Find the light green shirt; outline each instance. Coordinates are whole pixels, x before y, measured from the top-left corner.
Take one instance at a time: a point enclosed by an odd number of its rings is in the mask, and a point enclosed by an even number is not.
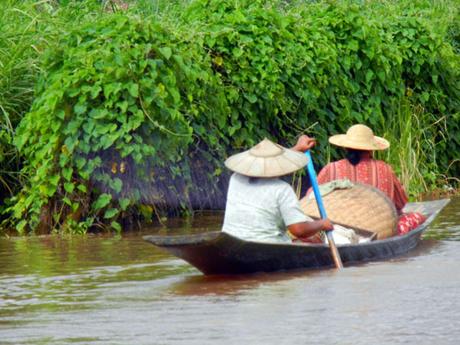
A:
[[[223,231],[242,239],[263,242],[292,242],[287,233],[287,226],[298,223],[313,220],[304,214],[300,207],[299,202],[291,186],[287,183],[277,178],[251,178],[235,173],[230,178],[223,229]]]

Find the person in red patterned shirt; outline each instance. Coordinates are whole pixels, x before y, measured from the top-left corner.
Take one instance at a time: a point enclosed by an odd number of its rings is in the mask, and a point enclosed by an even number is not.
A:
[[[347,150],[346,158],[341,160],[329,163],[321,170],[318,176],[318,183],[323,184],[335,180],[344,179],[348,179],[353,182],[358,182],[373,186],[385,193],[394,203],[399,215],[402,215],[402,210],[407,202],[408,197],[401,183],[393,171],[390,165],[380,160],[374,159],[372,155],[373,151],[387,149],[390,145],[388,141],[383,138],[374,135],[373,131],[368,127],[360,123],[349,128],[346,134],[335,135],[329,138],[329,142],[334,145],[342,147]],[[401,217],[400,225],[398,225],[398,230],[400,234],[407,232],[419,225],[422,220],[417,214],[418,221],[407,227],[401,223],[402,220],[406,221],[408,217],[412,220],[412,216],[405,215],[405,217]]]

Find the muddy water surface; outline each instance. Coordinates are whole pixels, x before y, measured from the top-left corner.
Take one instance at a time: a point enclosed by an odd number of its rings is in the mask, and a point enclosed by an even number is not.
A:
[[[192,267],[143,241],[142,234],[157,233],[160,229],[151,229],[119,236],[0,238],[0,344],[308,344],[460,344],[460,199],[456,198],[449,204],[430,227],[419,247],[409,255],[389,261],[367,264],[342,270],[264,274],[230,277],[205,277]],[[179,233],[217,230],[221,223],[221,215],[205,215],[192,221],[172,224],[170,232]]]

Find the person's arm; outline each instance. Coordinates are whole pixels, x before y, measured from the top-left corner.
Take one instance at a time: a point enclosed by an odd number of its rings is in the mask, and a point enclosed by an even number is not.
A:
[[[402,210],[408,201],[408,197],[404,189],[404,188],[396,175],[390,167],[390,171],[392,176],[394,188],[394,194],[393,201],[397,210],[399,214],[402,214]]]
[[[288,229],[291,234],[298,238],[306,238],[310,237],[314,235],[320,231],[325,230],[323,231],[333,230],[333,226],[329,220],[330,219],[323,219],[321,220],[292,224],[288,226]]]
[[[306,135],[302,135],[298,140],[296,144],[292,149],[293,150],[301,152],[304,152],[310,149],[316,145],[316,140]],[[323,184],[331,181],[331,176],[332,166],[330,162],[320,171],[317,177],[318,184]],[[311,186],[307,191],[306,195],[308,195],[312,190]]]
[[[291,186],[283,181],[283,186],[281,186],[279,191],[277,194],[278,203],[281,216],[288,231],[297,238],[306,238],[314,235],[322,230],[331,230],[334,228],[328,219],[322,220],[314,221],[303,212],[300,206],[300,204]]]

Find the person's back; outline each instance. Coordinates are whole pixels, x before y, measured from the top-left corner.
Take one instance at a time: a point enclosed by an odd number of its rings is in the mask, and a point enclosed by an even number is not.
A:
[[[228,191],[223,231],[243,239],[266,242],[291,242],[288,232],[298,239],[306,239],[318,234],[322,230],[332,230],[332,225],[328,219],[313,221],[302,212],[298,199],[290,185],[278,178],[292,173],[304,167],[307,163],[307,157],[299,151],[309,150],[314,144],[314,140],[306,136],[302,136],[293,149],[287,149],[266,139],[262,141],[249,150],[233,155],[225,161],[225,166],[234,172],[230,180]]]
[[[335,180],[347,179],[353,182],[357,182],[370,185],[382,191],[394,202],[396,209],[400,212],[407,202],[407,196],[399,180],[394,173],[390,165],[380,160],[376,160],[371,157],[370,153],[364,151],[361,156],[358,162],[354,164],[348,159],[344,159],[329,163],[320,172],[318,176],[318,183],[323,184]]]
[[[308,221],[312,221],[302,211],[296,196],[291,186],[287,183],[277,178],[253,178],[234,173],[231,177],[228,190],[226,210],[224,220],[223,231],[243,239],[250,240],[268,242],[292,242],[286,231],[288,225]]]

